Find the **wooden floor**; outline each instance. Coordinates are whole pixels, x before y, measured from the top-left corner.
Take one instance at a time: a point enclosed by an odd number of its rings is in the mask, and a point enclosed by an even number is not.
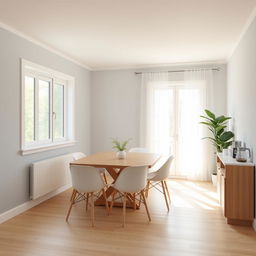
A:
[[[166,210],[164,199],[160,193],[155,191],[150,194],[149,205],[152,217],[152,222],[148,223],[145,209],[135,210],[127,209],[127,226],[122,229],[122,212],[120,208],[114,208],[111,216],[106,216],[105,207],[96,207],[95,215],[96,219],[96,228],[91,228],[90,223],[90,214],[85,212],[85,203],[80,203],[75,206],[71,214],[69,223],[64,222],[71,191],[67,191],[0,225],[0,255],[7,256],[12,255],[25,256],[94,256],[98,255],[105,256],[112,255],[121,256],[125,255],[134,256],[140,255],[155,256],[179,256],[184,255],[195,256],[225,256],[234,255],[239,256],[256,255],[256,233],[252,228],[227,225],[218,205],[215,191],[210,183],[199,183],[187,181],[171,180],[169,184],[172,198],[172,205],[169,214]]]

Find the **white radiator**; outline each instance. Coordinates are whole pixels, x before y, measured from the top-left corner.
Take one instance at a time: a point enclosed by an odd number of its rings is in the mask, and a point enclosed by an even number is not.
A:
[[[54,191],[66,185],[71,184],[71,179],[69,167],[69,163],[73,160],[72,155],[74,154],[69,154],[47,159],[42,161],[36,162],[31,165],[30,172],[30,195],[31,199],[35,199]]]

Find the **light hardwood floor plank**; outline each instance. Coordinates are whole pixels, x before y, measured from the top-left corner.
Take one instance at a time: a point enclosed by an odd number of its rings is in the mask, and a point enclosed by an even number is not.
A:
[[[137,210],[127,208],[126,214],[126,226],[122,229],[122,208],[114,207],[111,214],[107,216],[105,207],[95,206],[95,228],[91,227],[90,211],[85,212],[86,202],[81,202],[73,207],[68,224],[64,221],[70,202],[71,190],[65,192],[0,225],[0,256],[71,256],[90,255],[94,256],[105,255],[128,256],[132,255],[163,256],[189,256],[252,256],[256,255],[256,234],[252,228],[227,225],[218,204],[215,189],[210,183],[202,182],[194,182],[182,180],[172,180],[168,182],[172,203],[167,213],[164,197],[157,191],[149,190],[148,205],[152,219],[149,224],[144,206]]]

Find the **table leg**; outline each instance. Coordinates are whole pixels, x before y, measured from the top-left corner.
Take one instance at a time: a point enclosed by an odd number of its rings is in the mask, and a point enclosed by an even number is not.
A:
[[[113,179],[113,182],[112,183],[113,185],[116,180],[118,176],[120,171],[118,172],[116,172],[116,169],[111,167],[105,167],[105,168]],[[104,205],[104,200],[105,200],[103,195],[102,195],[95,201],[95,205]],[[112,194],[114,190],[114,188],[110,186],[111,187],[107,188],[106,193],[106,198],[108,199]]]
[[[137,204],[136,203],[133,195],[129,193],[126,194],[127,202],[126,206],[130,208],[135,208],[139,209],[139,205]],[[122,170],[123,169],[119,169],[118,168],[118,172],[116,171],[117,169],[115,168],[109,167],[105,167],[106,169],[113,179],[112,185],[113,184],[114,184],[119,174]],[[105,200],[103,194],[95,201],[95,205],[100,205],[104,206],[105,204]],[[107,199],[110,199],[110,201],[108,202],[110,205],[111,199],[110,197],[112,194],[114,190],[114,188],[110,186],[106,191],[106,195]],[[114,202],[113,206],[123,207],[122,206],[122,202]]]

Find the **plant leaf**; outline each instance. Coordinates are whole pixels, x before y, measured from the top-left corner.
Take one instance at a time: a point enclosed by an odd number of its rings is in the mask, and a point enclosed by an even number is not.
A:
[[[209,126],[208,128],[213,134],[214,135],[215,135],[215,131],[214,128]]]
[[[126,148],[127,143],[128,145],[128,141],[129,140],[125,141],[121,144],[121,148],[122,150],[121,151],[125,150]]]
[[[221,115],[223,116],[220,116],[215,119],[217,122],[223,118],[225,116]]]
[[[224,132],[224,128],[222,129],[217,132],[217,136],[219,136]]]
[[[119,141],[117,139],[113,138],[112,140],[113,146],[113,148],[115,148],[120,151],[120,146],[121,146]]]
[[[222,149],[225,149],[232,145],[232,141],[227,142],[223,143],[222,147],[224,148]]]
[[[228,126],[219,126],[217,127],[216,128],[216,132],[220,132],[219,131],[226,128]]]
[[[201,115],[200,117],[205,119],[215,125],[218,123],[215,121],[215,120]]]
[[[219,118],[218,123],[220,124],[230,119],[231,119],[231,117],[227,117],[223,116]]]
[[[215,120],[216,118],[214,114],[209,110],[205,109],[205,113],[208,114],[206,115]]]
[[[207,122],[200,122],[200,124],[202,124],[214,127],[215,126],[211,123]]]
[[[226,142],[232,138],[234,137],[234,133],[230,131],[226,131],[228,132],[224,132],[219,138],[222,142]]]
[[[214,122],[214,120],[202,115],[200,115],[200,117],[208,120],[212,122],[213,120]]]
[[[131,139],[130,138],[127,140],[122,142],[117,139],[113,138],[112,140],[113,146],[112,148],[114,148],[118,150],[119,151],[121,151],[126,150],[126,147],[128,143]]]

